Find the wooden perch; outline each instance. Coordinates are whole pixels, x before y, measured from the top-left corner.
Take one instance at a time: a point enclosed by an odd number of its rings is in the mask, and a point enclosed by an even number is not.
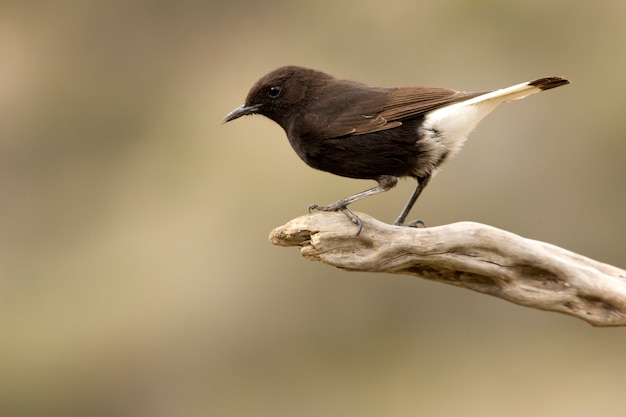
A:
[[[317,212],[296,218],[272,231],[269,238],[273,244],[283,246],[301,246],[301,254],[306,258],[323,262],[345,270],[407,274],[462,287],[488,294],[525,306],[543,310],[555,311],[578,317],[595,326],[626,326],[626,271],[585,257],[547,243],[529,239],[486,225],[470,222],[462,222],[437,227],[415,228],[391,226],[362,213],[357,214],[363,222],[363,231],[356,237],[356,226],[341,212]]]

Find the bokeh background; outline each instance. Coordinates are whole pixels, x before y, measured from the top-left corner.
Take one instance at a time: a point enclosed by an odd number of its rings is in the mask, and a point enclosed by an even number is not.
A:
[[[482,122],[459,155],[432,182],[412,213],[433,225],[471,219],[552,243],[613,265],[625,267],[626,83],[626,2],[618,1],[525,0],[521,1],[219,1],[101,1],[3,1],[0,13],[0,416],[569,416],[623,416],[626,409],[626,329],[594,328],[572,317],[527,309],[493,298],[411,277],[344,272],[302,259],[297,250],[274,247],[266,240],[270,230],[305,212],[310,203],[326,203],[374,185],[370,182],[345,179],[309,169],[292,152],[281,128],[260,116],[221,126],[220,118],[243,101],[250,86],[263,74],[284,64],[300,64],[376,85],[434,85],[466,90],[495,89],[542,76],[562,75],[574,84],[501,107]],[[415,185],[404,180],[394,191],[359,202],[353,208],[392,222]]]

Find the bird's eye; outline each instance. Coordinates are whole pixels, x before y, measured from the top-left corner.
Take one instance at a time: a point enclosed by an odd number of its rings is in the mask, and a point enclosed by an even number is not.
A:
[[[268,95],[272,98],[276,98],[280,95],[282,88],[279,86],[273,86],[268,89]]]

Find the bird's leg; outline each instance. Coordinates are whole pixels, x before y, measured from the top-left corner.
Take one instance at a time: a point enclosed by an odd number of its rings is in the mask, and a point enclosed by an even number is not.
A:
[[[366,197],[387,191],[395,186],[397,182],[397,178],[393,176],[382,176],[377,179],[378,184],[377,186],[353,195],[341,199],[329,205],[321,206],[313,204],[308,207],[309,212],[315,209],[325,211],[340,211],[344,208],[353,203]]]
[[[341,199],[329,205],[321,206],[313,204],[308,207],[309,214],[312,210],[331,211],[342,211],[353,222],[359,226],[359,233],[362,227],[361,220],[353,213],[347,209],[348,205],[369,196],[384,192],[394,187],[397,183],[397,177],[391,176],[382,176],[376,179],[378,183],[377,186],[353,195]]]
[[[402,226],[415,227],[419,225],[426,226],[422,220],[417,220],[407,223],[405,223],[406,218],[408,215],[414,204],[429,181],[431,176],[428,175],[420,178],[417,178],[418,184],[415,190],[402,211],[394,223],[394,225]]]

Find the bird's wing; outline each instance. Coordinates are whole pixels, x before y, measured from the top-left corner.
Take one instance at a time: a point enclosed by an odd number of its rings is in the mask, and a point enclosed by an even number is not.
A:
[[[379,115],[389,121],[398,121],[419,116],[435,109],[457,102],[466,100],[483,94],[486,92],[462,92],[450,89],[431,87],[407,87],[403,88],[398,88],[392,95],[389,101],[385,105]]]
[[[357,135],[395,128],[402,125],[403,120],[409,119],[446,105],[475,97],[485,92],[461,92],[445,88],[423,87],[401,87],[403,88],[390,89],[374,88],[370,91],[365,91],[355,96],[351,94],[341,99],[342,106],[335,106],[339,109],[327,119],[327,123],[322,124],[324,137],[337,137],[349,135]]]

